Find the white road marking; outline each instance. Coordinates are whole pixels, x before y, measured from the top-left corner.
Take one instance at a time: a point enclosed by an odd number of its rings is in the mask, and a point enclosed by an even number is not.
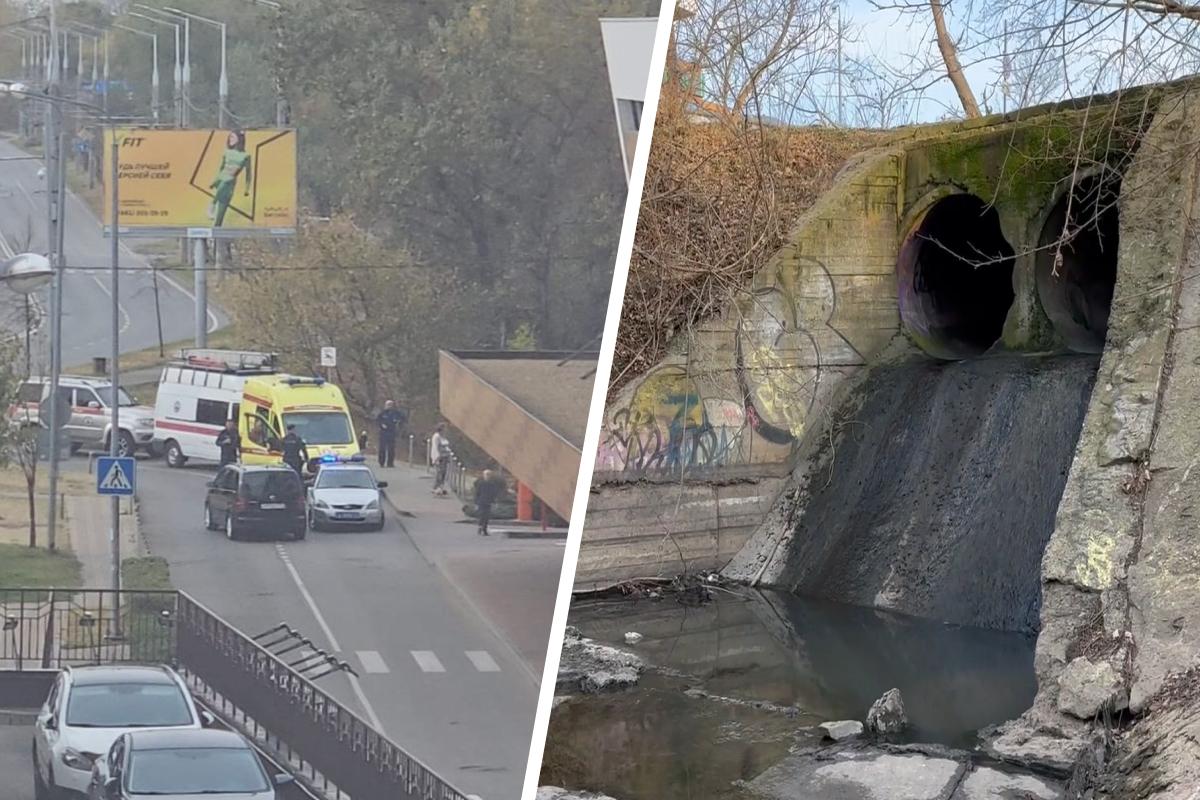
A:
[[[118,310],[123,320],[119,333],[124,333],[130,326],[131,322],[130,318],[123,305],[117,303]],[[111,300],[113,296],[110,288],[103,283],[97,275],[91,274],[92,279]]]
[[[375,673],[379,674],[391,672],[378,651],[368,650],[370,651],[356,651],[356,654],[361,662],[364,670],[368,673]]]
[[[434,652],[430,651],[417,651],[415,650],[410,652],[420,668],[425,672],[429,672],[444,673],[446,670]]]
[[[486,651],[466,651],[466,655],[470,659],[477,670],[481,672],[501,672],[500,667],[490,654]]]
[[[329,642],[333,653],[341,653],[341,648],[315,601],[295,568],[285,547],[279,543],[275,547],[277,552],[313,614],[319,626]],[[381,734],[387,735],[373,707],[367,698],[358,680],[353,674],[345,673],[356,696],[368,717],[367,721]]]

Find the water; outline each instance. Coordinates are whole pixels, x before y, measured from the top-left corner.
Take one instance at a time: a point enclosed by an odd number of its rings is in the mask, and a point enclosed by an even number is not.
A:
[[[808,729],[828,719],[864,719],[871,702],[893,686],[902,690],[912,724],[905,740],[973,747],[977,729],[1015,717],[1029,707],[1034,695],[1033,639],[1020,634],[942,624],[873,610],[802,599],[787,593],[744,591],[745,598],[721,593],[717,602],[689,609],[669,599],[658,602],[611,601],[575,604],[570,619],[587,637],[624,647],[624,633],[635,630],[646,637],[632,648],[654,667],[635,689],[609,695],[578,698],[559,705],[552,716],[541,782],[603,792],[624,800],[740,797],[731,782],[753,778],[786,755],[793,744],[817,741]],[[700,688],[708,697],[684,693]]]

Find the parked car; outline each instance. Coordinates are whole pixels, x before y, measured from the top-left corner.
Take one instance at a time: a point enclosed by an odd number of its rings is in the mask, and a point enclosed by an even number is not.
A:
[[[385,520],[380,489],[386,488],[387,484],[376,480],[370,468],[363,464],[334,462],[321,464],[308,492],[308,526],[314,530],[322,530],[329,527],[354,527],[377,531],[382,530]]]
[[[70,409],[63,428],[72,453],[84,447],[108,449],[111,426],[111,405],[114,393],[110,381],[63,375],[59,383],[59,399],[64,409]],[[118,454],[132,457],[138,450],[157,455],[158,450],[154,442],[154,412],[150,407],[141,405],[122,388],[117,388],[116,395],[118,407]],[[26,380],[19,389],[17,401],[9,410],[9,418],[22,424],[33,425],[41,424],[42,409],[47,408],[50,391],[50,378],[36,377]]]
[[[105,757],[97,760],[92,773],[88,800],[130,800],[152,796],[159,800],[181,800],[198,796],[235,797],[246,800],[276,800],[275,787],[293,782],[293,778],[285,773],[269,777],[257,753],[245,738],[231,730],[184,730],[137,731],[124,734],[115,741]]]
[[[224,530],[227,539],[234,540],[247,536],[285,535],[295,540],[304,539],[307,527],[304,485],[299,475],[289,467],[270,465],[249,466],[240,464],[223,467],[209,484],[204,507],[204,523],[208,530]]]
[[[181,677],[168,667],[136,666],[67,667],[58,675],[47,699],[36,720],[32,750],[36,800],[57,800],[69,791],[83,796],[88,790],[95,760],[103,756],[119,736],[133,729],[156,728],[199,729],[213,720],[198,709]]]

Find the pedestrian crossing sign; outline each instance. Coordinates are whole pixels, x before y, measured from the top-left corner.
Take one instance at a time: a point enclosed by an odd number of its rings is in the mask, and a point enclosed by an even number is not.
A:
[[[130,496],[135,493],[136,479],[135,459],[131,457],[100,457],[97,461],[97,491],[98,495],[121,496]]]

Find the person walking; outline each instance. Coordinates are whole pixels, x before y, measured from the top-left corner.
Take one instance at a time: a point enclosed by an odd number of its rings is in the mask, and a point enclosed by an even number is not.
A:
[[[231,419],[226,422],[225,428],[217,435],[216,444],[220,449],[220,467],[237,463],[240,453],[240,434],[237,429],[237,422]]]
[[[504,487],[503,483],[495,478],[491,470],[484,470],[481,479],[477,480],[474,486],[474,498],[478,520],[478,535],[489,536],[488,526],[490,519],[493,504],[501,493]]]
[[[434,433],[430,440],[430,460],[435,468],[435,478],[433,490],[433,494],[444,497],[447,493],[445,483],[452,453],[449,440],[445,434],[445,422],[438,424]]]
[[[406,420],[406,416],[402,410],[396,408],[393,400],[387,400],[382,411],[378,415],[376,419],[379,429],[379,436],[378,459],[380,467],[394,467],[396,441],[401,428]]]
[[[282,442],[283,462],[294,469],[303,480],[303,468],[309,457],[306,444],[300,435],[296,432],[295,425],[288,425],[286,434]]]

